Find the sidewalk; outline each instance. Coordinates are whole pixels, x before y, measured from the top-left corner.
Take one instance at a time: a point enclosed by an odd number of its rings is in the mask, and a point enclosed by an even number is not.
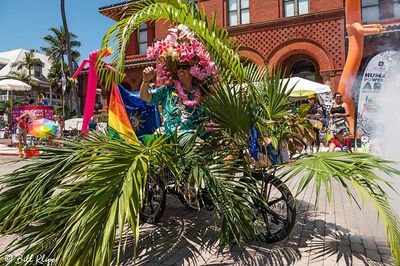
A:
[[[14,147],[9,147],[8,145],[0,143],[0,156],[18,156],[18,148]]]

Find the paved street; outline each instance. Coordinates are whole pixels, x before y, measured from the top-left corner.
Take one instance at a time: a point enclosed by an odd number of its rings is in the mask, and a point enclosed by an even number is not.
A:
[[[384,231],[377,223],[376,215],[370,210],[364,209],[360,211],[355,205],[351,205],[347,196],[336,187],[332,202],[327,202],[323,196],[315,207],[315,197],[314,188],[310,187],[307,191],[303,192],[297,199],[297,221],[294,229],[288,239],[278,244],[270,245],[255,242],[245,247],[218,248],[216,243],[218,236],[218,229],[219,221],[214,222],[213,213],[204,210],[198,211],[187,210],[175,197],[167,197],[168,202],[166,213],[158,225],[143,224],[141,228],[141,238],[138,249],[137,265],[394,265],[394,261],[385,245]],[[10,171],[23,163],[11,167],[1,164],[0,175]],[[124,265],[130,265],[134,262],[130,259],[132,252],[127,243],[129,250],[124,259]],[[3,236],[1,240],[0,250],[10,239]],[[0,162],[6,162],[8,158],[0,157]]]

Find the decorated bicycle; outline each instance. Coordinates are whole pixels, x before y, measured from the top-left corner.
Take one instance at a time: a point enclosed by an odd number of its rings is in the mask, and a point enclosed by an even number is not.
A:
[[[217,28],[215,15],[210,19],[192,3],[175,0],[131,2],[123,18],[107,32],[102,47],[114,46],[113,60],[116,72],[99,69],[99,76],[109,88],[121,82],[125,59],[125,49],[131,35],[143,23],[165,18],[177,24],[185,24],[196,39],[186,44],[200,43],[208,51],[209,60],[202,65],[200,51],[190,55],[185,65],[178,51],[180,32],[175,33],[177,46],[160,54],[156,47],[148,53],[161,61],[157,66],[159,73],[168,72],[157,76],[165,82],[171,77],[170,84],[148,91],[148,83],[153,77],[153,69],[146,69],[141,91],[143,99],[152,104],[162,103],[165,132],[156,132],[138,142],[128,127],[112,122],[113,135],[91,133],[82,141],[64,141],[64,148],[49,148],[32,164],[7,176],[2,182],[0,214],[0,228],[3,233],[21,232],[25,235],[2,252],[3,256],[19,248],[24,248],[27,255],[45,254],[54,258],[56,265],[108,265],[113,261],[118,264],[127,234],[125,229],[129,228],[135,244],[139,239],[139,218],[158,220],[166,189],[179,193],[190,207],[212,207],[217,217],[223,221],[220,230],[220,244],[241,243],[256,239],[272,242],[281,240],[289,234],[294,221],[295,212],[293,196],[285,185],[286,180],[298,179],[297,194],[314,181],[317,195],[323,190],[331,200],[333,182],[339,183],[354,200],[358,199],[357,192],[363,195],[362,200],[373,202],[386,228],[387,238],[396,261],[400,263],[400,230],[397,216],[389,204],[387,196],[380,184],[391,184],[376,174],[379,170],[391,174],[400,174],[386,160],[366,154],[356,153],[317,153],[301,158],[277,171],[278,167],[271,164],[284,160],[282,151],[287,148],[294,153],[302,137],[313,138],[307,125],[298,114],[292,112],[288,98],[291,90],[280,78],[279,72],[270,74],[268,69],[248,63],[245,68],[237,52],[239,48],[224,29]],[[120,103],[123,90],[111,92]],[[113,109],[114,119],[122,119],[117,109]],[[190,83],[188,73],[197,78],[197,83]],[[140,125],[141,117],[134,117],[135,125]],[[256,169],[257,164],[269,172]],[[116,240],[118,247],[113,255]],[[168,59],[176,68],[170,67]]]

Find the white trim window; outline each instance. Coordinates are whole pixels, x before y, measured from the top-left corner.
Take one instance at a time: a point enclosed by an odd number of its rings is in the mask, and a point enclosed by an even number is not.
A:
[[[139,54],[146,54],[147,49],[148,45],[147,30],[147,24],[145,23],[141,25],[140,25],[138,34],[138,38]]]
[[[228,0],[228,24],[229,26],[233,26],[242,24],[246,24],[250,23],[250,17],[249,0]]]
[[[283,15],[284,17],[288,17],[302,15],[310,13],[309,2],[311,1],[307,0],[283,0]]]

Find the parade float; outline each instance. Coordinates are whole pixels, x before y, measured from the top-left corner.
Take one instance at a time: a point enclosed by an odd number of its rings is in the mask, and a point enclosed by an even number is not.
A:
[[[211,206],[216,218],[221,221],[219,244],[223,245],[235,243],[245,244],[253,240],[268,241],[274,233],[268,225],[270,220],[282,226],[271,242],[278,241],[289,234],[293,210],[287,211],[287,206],[295,206],[290,191],[285,191],[283,196],[273,199],[267,198],[264,188],[272,185],[276,188],[284,187],[284,183],[294,179],[298,180],[296,195],[315,182],[317,200],[325,193],[328,200],[332,199],[333,183],[337,183],[356,202],[370,203],[375,207],[386,230],[387,240],[397,265],[400,265],[400,232],[399,219],[391,207],[386,193],[382,186],[391,186],[388,180],[379,176],[379,171],[389,174],[400,175],[399,171],[390,166],[392,162],[365,153],[318,153],[302,156],[290,164],[282,166],[282,171],[276,172],[278,166],[264,165],[263,169],[256,169],[258,157],[267,144],[274,150],[285,140],[291,148],[298,144],[298,136],[308,134],[307,127],[299,116],[291,110],[289,98],[292,90],[281,79],[279,71],[270,74],[267,68],[249,64],[245,68],[237,53],[238,47],[227,31],[218,27],[214,15],[209,18],[192,3],[174,0],[132,2],[123,19],[111,28],[104,38],[102,50],[112,46],[115,51],[112,55],[115,70],[113,74],[100,71],[98,77],[112,89],[122,81],[125,59],[125,51],[131,35],[142,23],[165,18],[176,24],[184,24],[205,47],[218,70],[218,74],[207,85],[213,89],[208,98],[201,99],[204,109],[212,123],[212,129],[208,137],[200,141],[195,134],[188,138],[160,134],[154,135],[144,144],[126,135],[131,141],[99,133],[89,133],[80,141],[65,141],[62,148],[45,148],[43,153],[35,162],[6,176],[1,182],[3,186],[0,196],[0,229],[3,234],[19,233],[23,236],[4,250],[2,258],[12,251],[23,249],[24,255],[31,256],[42,254],[54,258],[53,265],[101,265],[118,264],[127,238],[132,238],[134,251],[140,237],[140,223],[145,205],[155,192],[165,189],[164,184],[170,177],[176,187],[189,185],[190,175],[196,180],[195,185],[200,198],[207,194],[207,206]],[[275,202],[282,202],[287,218],[276,217]],[[130,120],[123,122],[122,129],[126,129]]]

